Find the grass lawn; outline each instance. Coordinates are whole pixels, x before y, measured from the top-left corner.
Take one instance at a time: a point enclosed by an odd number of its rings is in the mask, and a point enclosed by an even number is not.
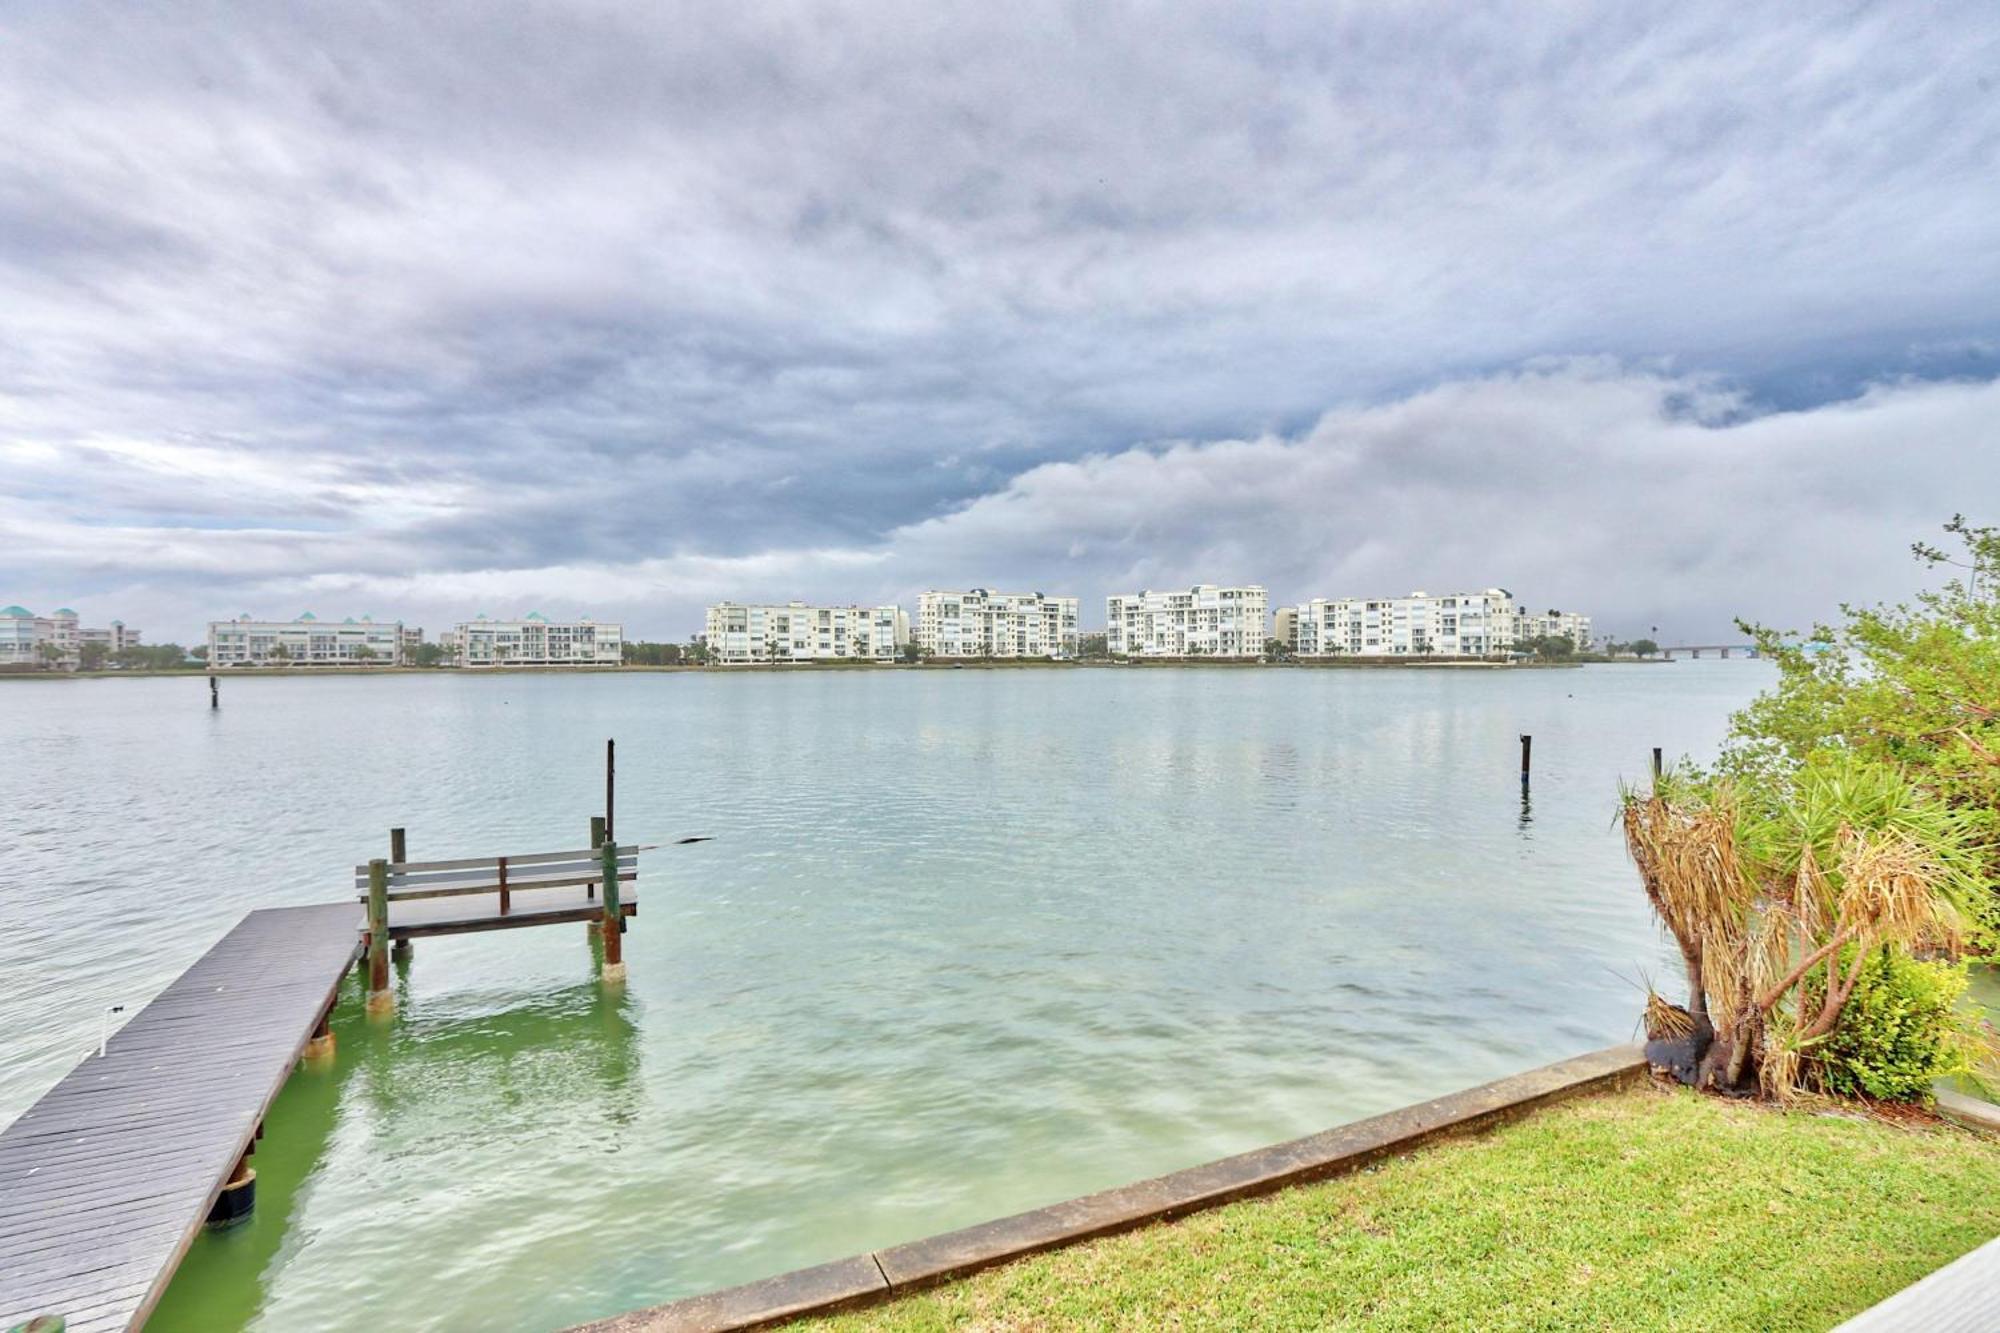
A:
[[[1428,1329],[1826,1329],[2000,1233],[2000,1142],[1944,1124],[1903,1127],[1801,1110],[1785,1112],[1648,1087],[1579,1099],[1481,1136],[1451,1141],[1361,1173],[1026,1260],[898,1302],[818,1322],[819,1329],[1319,1328]]]

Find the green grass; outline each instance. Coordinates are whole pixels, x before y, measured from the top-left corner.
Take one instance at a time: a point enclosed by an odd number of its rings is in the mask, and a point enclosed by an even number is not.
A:
[[[1208,1328],[1533,1329],[1826,1329],[2000,1233],[2000,1143],[1942,1123],[1911,1128],[1803,1110],[1783,1111],[1648,1087],[1569,1102],[1483,1136],[1458,1139],[1350,1176],[1012,1264],[953,1285],[812,1325],[820,1329],[1007,1330]]]

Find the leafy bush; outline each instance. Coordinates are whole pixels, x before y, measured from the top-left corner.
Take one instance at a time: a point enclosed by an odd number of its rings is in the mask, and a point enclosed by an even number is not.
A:
[[[1956,1007],[1969,984],[1964,963],[1925,962],[1882,948],[1868,960],[1832,1034],[1805,1054],[1826,1091],[1840,1095],[1866,1095],[1885,1100],[1928,1101],[1934,1079],[1968,1071],[1981,1041],[1975,1022]]]
[[[1920,593],[1907,605],[1842,608],[1841,624],[1817,624],[1802,636],[1744,624],[1780,671],[1778,686],[1735,715],[1721,761],[1721,771],[1750,785],[1781,780],[1818,750],[1836,749],[1888,763],[1974,823],[1983,845],[1986,898],[2000,885],[2000,680],[2000,527],[1976,526],[1956,517],[1945,529],[1963,545],[1956,555],[1919,542],[1914,549],[1924,564],[1964,569],[1968,575]],[[1990,904],[1976,913],[1984,947],[2000,952],[2000,909]]]

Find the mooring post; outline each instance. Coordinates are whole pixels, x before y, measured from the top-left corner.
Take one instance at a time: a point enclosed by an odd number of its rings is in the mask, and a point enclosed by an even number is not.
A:
[[[335,1039],[330,1026],[331,1005],[321,1015],[302,1055],[305,1060],[313,1062],[322,1062],[331,1058],[335,1052]]]
[[[256,1196],[256,1171],[250,1164],[250,1150],[246,1149],[223,1186],[206,1219],[206,1225],[213,1230],[227,1229],[248,1220],[254,1211]]]
[[[211,693],[211,709],[219,709],[219,684],[216,676],[212,674],[208,677]]]
[[[390,830],[390,861],[394,864],[401,865],[407,861],[406,838],[406,830],[401,827],[395,827]],[[399,963],[406,963],[413,953],[413,942],[407,938],[393,942],[392,950],[395,961]]]
[[[1520,777],[1522,788],[1526,788],[1530,785],[1532,736],[1524,733],[1520,735]]]
[[[388,930],[388,862],[377,857],[369,862],[368,926],[369,988],[365,1009],[373,1015],[393,1011],[394,997],[389,987]]]
[[[500,915],[505,916],[510,913],[510,892],[508,880],[508,857],[502,856],[497,859],[497,877]]]
[[[590,820],[590,847],[594,850],[601,849],[605,842],[605,819],[601,816],[593,816]],[[598,935],[601,929],[601,920],[593,919],[587,923],[587,936],[592,937]],[[597,890],[596,882],[592,881],[585,884],[587,900],[595,898]]]
[[[606,783],[604,825],[604,836],[607,841],[614,839],[615,769],[615,739],[607,739],[605,778]]]
[[[1656,788],[1662,775],[1663,769],[1663,754],[1662,747],[1652,747],[1652,774]]]
[[[607,840],[601,849],[600,860],[603,883],[604,910],[601,929],[604,961],[602,973],[605,980],[622,980],[627,973],[622,958],[622,914],[618,873],[618,849],[615,843]]]

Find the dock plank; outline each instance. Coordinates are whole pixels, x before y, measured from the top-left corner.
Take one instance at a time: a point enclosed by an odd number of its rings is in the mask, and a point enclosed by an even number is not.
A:
[[[353,903],[253,911],[112,1037],[102,1058],[93,1053],[1,1134],[0,1138],[0,1325],[5,1328],[40,1314],[66,1315],[70,1330],[131,1329],[144,1322],[289,1073],[359,950],[361,911]]]

